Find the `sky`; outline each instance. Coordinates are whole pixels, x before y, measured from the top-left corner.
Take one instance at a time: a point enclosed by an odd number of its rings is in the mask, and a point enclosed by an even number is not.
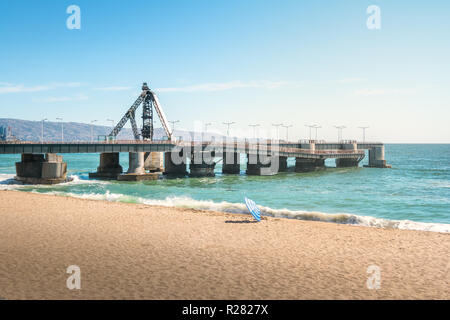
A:
[[[446,0],[415,1],[391,0],[302,1],[298,0],[156,1],[52,0],[30,1],[0,1],[0,118],[14,118],[34,120],[62,118],[70,121],[110,125],[107,119],[119,120],[138,96],[144,81],[155,91],[169,120],[179,120],[175,129],[200,130],[204,123],[213,123],[207,130],[226,134],[225,122],[236,122],[231,126],[230,135],[253,137],[253,130],[248,124],[260,124],[257,135],[276,138],[277,132],[273,124],[293,125],[289,129],[289,140],[309,138],[309,130],[305,125],[318,124],[318,139],[337,140],[337,126],[347,126],[343,131],[343,139],[362,139],[361,126],[368,126],[366,140],[394,143],[450,143],[450,40],[450,2]],[[71,14],[65,11],[73,4],[80,8],[80,29],[69,29],[66,23]],[[367,8],[375,4],[380,10],[380,29],[368,29],[367,22],[374,13],[367,13]],[[288,131],[283,127],[278,130],[279,137],[285,139]]]

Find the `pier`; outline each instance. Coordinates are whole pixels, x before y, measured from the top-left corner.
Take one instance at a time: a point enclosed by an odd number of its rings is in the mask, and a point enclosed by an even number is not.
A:
[[[90,179],[112,179],[132,181],[157,179],[160,174],[197,177],[202,176],[214,176],[215,165],[221,160],[223,174],[241,174],[241,154],[245,154],[247,161],[246,175],[272,175],[286,171],[288,158],[295,158],[295,172],[308,172],[325,169],[325,159],[335,159],[337,167],[357,167],[368,151],[368,167],[377,168],[390,168],[385,159],[385,146],[381,143],[359,143],[355,141],[346,141],[337,143],[312,141],[294,142],[262,141],[245,140],[232,142],[152,141],[134,141],[53,143],[29,142],[0,142],[0,154],[21,154],[21,161],[16,163],[17,179],[25,183],[58,183],[66,181],[67,165],[60,154],[87,153],[99,153],[99,166],[90,173]],[[119,155],[122,151],[129,154],[129,167],[124,170],[119,162]]]
[[[288,158],[295,158],[295,172],[308,172],[325,169],[325,159],[335,159],[337,167],[357,167],[368,151],[368,168],[390,168],[386,163],[384,144],[379,142],[361,142],[346,140],[331,142],[313,140],[289,141],[258,139],[231,139],[225,138],[221,141],[173,141],[166,117],[155,93],[144,82],[142,92],[104,141],[92,142],[10,141],[0,141],[0,154],[21,154],[21,161],[16,163],[16,179],[28,184],[53,184],[67,181],[67,165],[60,154],[85,153],[99,153],[99,166],[88,175],[93,179],[109,179],[125,181],[157,180],[161,174],[181,176],[202,177],[210,177],[215,175],[215,167],[218,162],[222,162],[222,173],[227,174],[241,174],[241,154],[246,154],[246,175],[274,175],[288,170]],[[154,114],[155,109],[166,135],[166,140],[153,140],[153,126]],[[115,138],[129,120],[133,131],[134,140],[121,141]],[[126,170],[120,165],[119,154],[124,152],[129,153],[129,166]],[[143,106],[142,117],[143,121],[142,130],[138,129],[136,122],[136,110],[141,105]]]

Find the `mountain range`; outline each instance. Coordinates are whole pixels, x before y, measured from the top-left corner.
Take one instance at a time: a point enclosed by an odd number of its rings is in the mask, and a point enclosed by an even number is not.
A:
[[[79,141],[91,141],[104,140],[104,136],[108,135],[112,130],[113,127],[74,122],[66,122],[38,121],[4,118],[0,118],[0,127],[3,127],[7,132],[10,127],[12,137],[9,138],[25,141],[41,141],[42,134],[45,141],[58,142],[62,140],[62,125],[63,129],[64,141],[68,142]],[[172,136],[185,140],[189,140],[195,136],[201,136],[201,134],[191,131],[175,130]],[[124,127],[116,138],[119,140],[133,140],[134,138],[131,128]],[[154,128],[154,140],[166,139],[166,135],[163,128]],[[224,136],[212,133],[210,134],[205,134],[205,139],[209,139],[213,136],[218,137]]]

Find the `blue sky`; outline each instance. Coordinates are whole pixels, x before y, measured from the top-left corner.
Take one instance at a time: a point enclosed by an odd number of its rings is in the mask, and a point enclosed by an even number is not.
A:
[[[94,119],[108,126],[107,118],[118,120],[139,94],[141,83],[146,80],[157,93],[169,120],[179,120],[178,128],[193,129],[202,122],[212,122],[211,130],[225,133],[224,121],[234,121],[232,135],[252,136],[251,123],[260,123],[259,135],[274,135],[273,123],[293,124],[289,134],[292,139],[306,138],[309,134],[305,124],[320,124],[319,139],[336,140],[337,132],[333,125],[345,125],[344,138],[361,138],[360,126],[368,125],[367,139],[388,142],[450,142],[450,42],[450,1],[366,1],[362,0],[334,1],[267,1],[263,0],[219,1],[83,1],[18,1],[0,1],[0,116],[33,120],[62,118],[66,121],[89,122]],[[71,30],[66,28],[66,8],[73,3],[81,8],[81,30]],[[378,5],[381,10],[381,30],[369,30],[366,25],[368,5]],[[285,137],[285,129],[281,129],[280,136]]]

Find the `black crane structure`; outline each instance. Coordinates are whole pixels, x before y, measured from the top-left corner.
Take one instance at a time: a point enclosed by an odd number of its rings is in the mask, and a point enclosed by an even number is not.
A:
[[[170,132],[167,120],[155,93],[149,89],[148,85],[144,82],[142,86],[142,92],[133,104],[127,111],[108,136],[115,138],[127,122],[129,119],[131,124],[132,129],[135,140],[146,140],[153,140],[154,129],[153,124],[154,117],[153,116],[153,108],[155,109],[168,139],[171,140],[171,132]],[[142,104],[143,106],[143,111],[142,116],[143,122],[141,131],[140,133],[136,123],[136,109]]]

